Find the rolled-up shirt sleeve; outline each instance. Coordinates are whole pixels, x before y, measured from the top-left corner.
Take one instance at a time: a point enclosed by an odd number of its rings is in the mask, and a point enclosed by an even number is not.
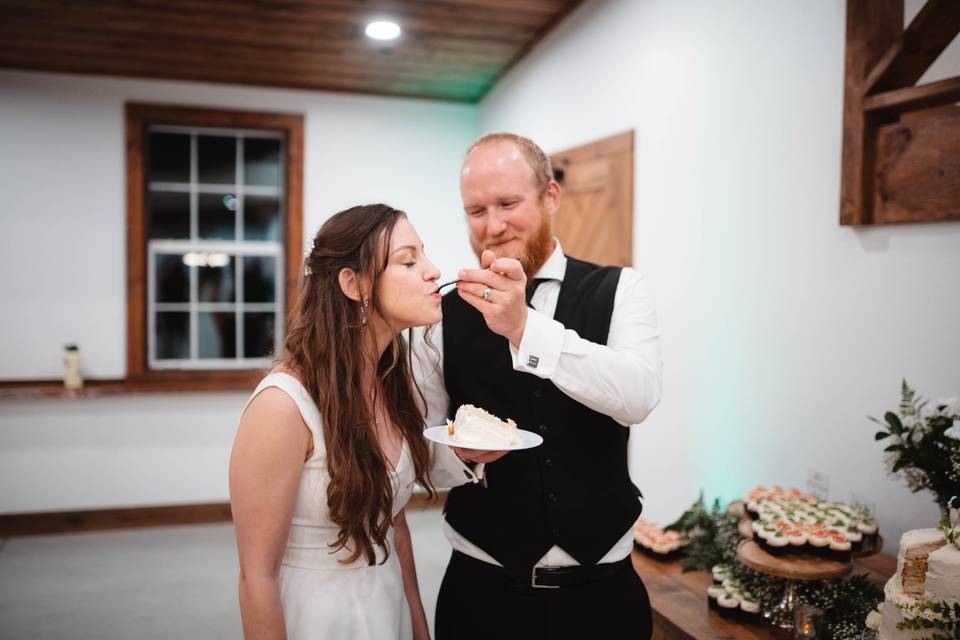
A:
[[[533,309],[529,310],[526,324],[519,348],[510,346],[514,369],[549,380],[568,396],[594,410],[610,417],[622,425],[627,426],[642,422],[660,401],[662,392],[662,366],[657,315],[653,297],[642,275],[630,268],[623,268],[616,292],[607,343],[603,345],[583,339],[575,331],[567,329],[559,322]]]

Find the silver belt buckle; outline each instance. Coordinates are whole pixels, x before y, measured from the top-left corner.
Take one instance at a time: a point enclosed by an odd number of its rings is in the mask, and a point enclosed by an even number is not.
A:
[[[534,566],[531,573],[531,587],[538,589],[558,589],[561,587],[558,585],[541,585],[537,584],[536,577],[536,571],[538,567]]]

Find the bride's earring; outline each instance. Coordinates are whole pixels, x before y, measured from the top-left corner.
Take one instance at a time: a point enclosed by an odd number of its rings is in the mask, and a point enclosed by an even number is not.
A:
[[[362,299],[361,318],[361,324],[365,326],[368,322],[368,316],[367,311],[369,303],[369,299],[365,297]]]

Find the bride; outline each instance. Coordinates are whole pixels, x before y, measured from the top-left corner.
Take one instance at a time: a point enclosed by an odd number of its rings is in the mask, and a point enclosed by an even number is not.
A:
[[[423,422],[411,374],[407,346],[400,333],[405,328],[437,323],[441,318],[440,295],[436,293],[437,268],[425,257],[420,239],[404,213],[384,205],[368,205],[341,211],[322,225],[305,260],[304,276],[277,365],[258,385],[240,420],[230,463],[230,495],[240,563],[239,594],[245,638],[349,638],[353,639],[428,638],[428,627],[419,594],[409,531],[403,509],[416,482],[434,496],[434,484],[451,486],[478,479],[452,449],[430,443],[422,436]]]

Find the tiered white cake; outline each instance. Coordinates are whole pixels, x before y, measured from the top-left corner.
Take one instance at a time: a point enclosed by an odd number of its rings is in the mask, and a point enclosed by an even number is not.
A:
[[[909,531],[901,537],[897,573],[885,584],[885,597],[879,629],[879,640],[917,640],[957,632],[956,625],[951,629],[944,625],[958,624],[953,608],[960,602],[960,538],[955,527],[947,530],[923,529]]]

